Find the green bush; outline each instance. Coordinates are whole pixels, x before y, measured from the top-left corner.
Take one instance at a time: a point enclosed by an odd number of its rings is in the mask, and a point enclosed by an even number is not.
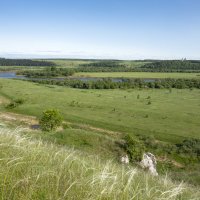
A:
[[[141,161],[143,153],[144,153],[145,149],[145,147],[142,141],[139,140],[135,137],[128,134],[124,137],[125,142],[124,146],[125,150],[129,156],[131,161]]]
[[[6,108],[11,109],[15,108],[20,105],[21,105],[26,101],[24,99],[20,98],[18,99],[16,99],[10,102],[6,107]]]
[[[39,119],[39,123],[40,125],[42,130],[45,131],[50,131],[54,130],[62,124],[62,117],[59,111],[54,109],[52,109],[44,111],[42,116],[40,120]]]
[[[192,155],[197,157],[200,158],[200,141],[199,139],[195,139],[191,138],[192,139],[185,139],[182,143],[176,144],[177,149],[178,153],[182,153],[191,155],[192,157]]]
[[[18,99],[16,99],[15,102],[16,104],[20,105],[24,103],[26,101],[24,99],[20,98]]]

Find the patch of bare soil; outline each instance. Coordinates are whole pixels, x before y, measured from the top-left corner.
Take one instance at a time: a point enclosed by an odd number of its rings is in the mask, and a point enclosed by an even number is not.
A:
[[[109,136],[116,137],[120,135],[122,135],[122,133],[118,132],[112,131],[105,129],[100,128],[91,126],[90,125],[82,124],[78,124],[74,123],[76,124],[71,123],[71,124],[76,126],[81,129],[94,131],[105,134]]]
[[[30,126],[33,125],[38,124],[38,119],[37,121],[36,117],[28,116],[14,113],[4,112],[2,113],[0,113],[0,119],[5,121],[12,122],[12,121],[15,122],[21,122]]]
[[[0,105],[3,104],[4,104],[9,102],[10,101],[2,97],[0,97]]]

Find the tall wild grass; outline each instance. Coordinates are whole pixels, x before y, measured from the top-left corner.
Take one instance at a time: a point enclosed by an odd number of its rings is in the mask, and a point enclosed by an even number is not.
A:
[[[74,150],[61,147],[28,137],[21,134],[19,130],[12,131],[4,129],[0,129],[0,200],[28,200],[32,199],[37,200],[63,200],[67,199],[82,200],[113,200],[117,199],[122,200],[159,200],[176,200],[174,199],[197,200],[200,196],[200,192],[196,189],[190,187],[182,183],[174,183],[167,177],[153,177],[147,173],[132,167],[128,167],[111,161],[104,162],[97,157],[88,155]]]

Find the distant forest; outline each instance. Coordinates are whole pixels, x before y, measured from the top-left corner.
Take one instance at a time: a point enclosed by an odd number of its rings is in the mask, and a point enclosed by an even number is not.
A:
[[[76,71],[79,72],[200,72],[200,61],[190,60],[166,60],[160,61],[152,60],[151,63],[145,63],[146,61],[141,66],[135,67],[130,67],[128,62],[125,63],[127,64],[123,64],[120,60],[120,62],[116,61],[103,61],[95,62],[84,64],[80,64],[78,69],[77,67]]]
[[[0,66],[55,66],[55,63],[47,61],[34,60],[26,59],[10,59],[0,58]]]
[[[131,62],[134,62],[132,61],[126,61],[126,62],[114,60],[94,60],[90,63],[84,63],[80,64],[74,69],[72,71],[77,72],[196,72],[200,73],[200,61],[196,60],[152,60],[147,62],[146,60],[141,61],[140,60],[141,64],[140,66],[131,67]],[[20,59],[10,59],[0,58],[0,66],[51,66],[56,66],[56,63],[50,60],[42,60]],[[139,61],[134,61],[137,62]],[[69,72],[72,73],[71,71]]]
[[[145,69],[150,71],[167,72],[173,72],[190,71],[200,71],[200,61],[196,61],[178,60],[172,60],[168,61],[162,61],[150,63],[144,65],[140,68]]]
[[[103,67],[110,68],[115,67],[115,68],[119,67],[123,68],[121,67],[125,67],[127,66],[123,64],[119,64],[118,61],[101,61],[97,62],[94,62],[85,64],[81,64],[78,66],[83,67],[98,67],[103,68],[101,67],[105,68]]]

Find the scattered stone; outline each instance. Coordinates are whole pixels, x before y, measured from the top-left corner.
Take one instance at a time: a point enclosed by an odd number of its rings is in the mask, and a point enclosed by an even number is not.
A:
[[[144,153],[143,156],[143,158],[141,162],[140,161],[140,165],[143,169],[147,169],[153,176],[158,176],[158,174],[156,168],[156,164],[157,164],[155,156],[151,153],[147,152],[149,153]]]
[[[125,164],[129,164],[129,159],[128,155],[125,155],[121,157],[121,163]]]

